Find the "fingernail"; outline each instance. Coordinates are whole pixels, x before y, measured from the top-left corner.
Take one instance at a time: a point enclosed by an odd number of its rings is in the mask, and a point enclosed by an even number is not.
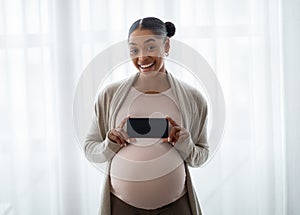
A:
[[[136,140],[135,138],[130,138],[130,139],[129,143],[133,143],[137,141]]]
[[[169,136],[168,138],[168,142],[171,142],[171,138]]]

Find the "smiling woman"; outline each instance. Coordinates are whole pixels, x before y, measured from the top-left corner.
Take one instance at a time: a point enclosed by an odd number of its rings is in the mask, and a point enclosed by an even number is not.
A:
[[[167,214],[200,215],[201,211],[190,177],[188,166],[198,167],[204,164],[208,157],[208,148],[206,127],[207,123],[207,104],[200,92],[196,89],[174,77],[165,67],[165,57],[170,49],[170,38],[175,34],[175,26],[169,22],[165,23],[153,16],[135,21],[129,31],[128,42],[131,60],[139,72],[124,80],[111,84],[101,91],[96,102],[94,119],[86,139],[84,148],[86,156],[91,162],[99,163],[108,161],[109,172],[103,192],[102,206],[100,210],[100,214]],[[129,138],[125,127],[128,117],[133,118],[166,118],[171,126],[167,138]]]
[[[163,57],[168,56],[170,45],[169,38],[175,34],[175,27],[173,23],[169,22],[164,23],[160,20],[152,17],[138,20],[130,27],[128,39],[130,48],[130,55],[132,59],[135,66],[142,72],[153,71],[157,71],[161,72],[165,70],[164,66]],[[146,34],[149,37],[145,37]]]

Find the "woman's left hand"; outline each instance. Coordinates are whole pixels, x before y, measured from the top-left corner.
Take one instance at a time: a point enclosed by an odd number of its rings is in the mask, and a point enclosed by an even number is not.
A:
[[[189,133],[186,129],[178,125],[171,117],[167,116],[166,115],[166,119],[170,122],[171,126],[171,127],[168,138],[163,138],[163,142],[168,142],[172,144],[174,146],[177,142],[181,142],[187,138],[188,138],[190,134]]]

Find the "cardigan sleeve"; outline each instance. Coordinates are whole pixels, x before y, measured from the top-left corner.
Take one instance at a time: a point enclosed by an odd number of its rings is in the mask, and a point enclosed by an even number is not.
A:
[[[207,123],[208,117],[207,102],[200,93],[194,90],[192,94],[191,103],[191,113],[186,113],[189,120],[189,126],[187,129],[190,135],[185,139],[178,142],[174,146],[188,165],[192,167],[198,167],[204,164],[208,158],[209,152],[209,148],[207,138]]]
[[[102,91],[99,96],[97,102],[95,102],[95,108],[91,125],[88,133],[85,140],[84,146],[84,150],[86,158],[90,161],[96,163],[102,163],[111,160],[116,153],[121,149],[121,146],[116,143],[112,141],[108,138],[109,128],[109,112],[111,97],[112,94],[105,92],[107,91]]]

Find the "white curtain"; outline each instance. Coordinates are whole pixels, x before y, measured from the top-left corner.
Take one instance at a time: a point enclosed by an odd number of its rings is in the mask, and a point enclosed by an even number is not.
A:
[[[102,179],[102,173],[96,169],[85,159],[77,141],[72,118],[73,99],[77,83],[84,68],[97,54],[112,44],[127,38],[127,32],[131,24],[137,19],[148,16],[155,16],[165,21],[172,21],[178,27],[174,38],[191,46],[204,56],[213,68],[223,89],[226,103],[226,127],[221,146],[212,160],[203,168],[191,169],[193,181],[205,215],[267,215],[296,214],[296,206],[288,201],[290,197],[299,197],[295,190],[299,190],[297,183],[288,176],[294,169],[286,166],[286,161],[296,164],[296,160],[287,160],[288,154],[299,150],[299,146],[292,148],[287,147],[288,141],[299,142],[297,134],[286,137],[287,126],[300,125],[293,121],[284,121],[292,115],[286,111],[288,99],[283,83],[294,78],[284,79],[288,69],[284,63],[285,55],[289,53],[285,46],[293,27],[285,28],[286,18],[294,19],[289,13],[294,3],[299,9],[299,3],[292,0],[283,3],[278,0],[200,0],[132,0],[128,1],[116,0],[27,0],[0,0],[0,196],[0,214],[20,214],[24,215],[45,214],[96,214],[98,209],[99,195]],[[290,34],[281,30],[288,29]]]

